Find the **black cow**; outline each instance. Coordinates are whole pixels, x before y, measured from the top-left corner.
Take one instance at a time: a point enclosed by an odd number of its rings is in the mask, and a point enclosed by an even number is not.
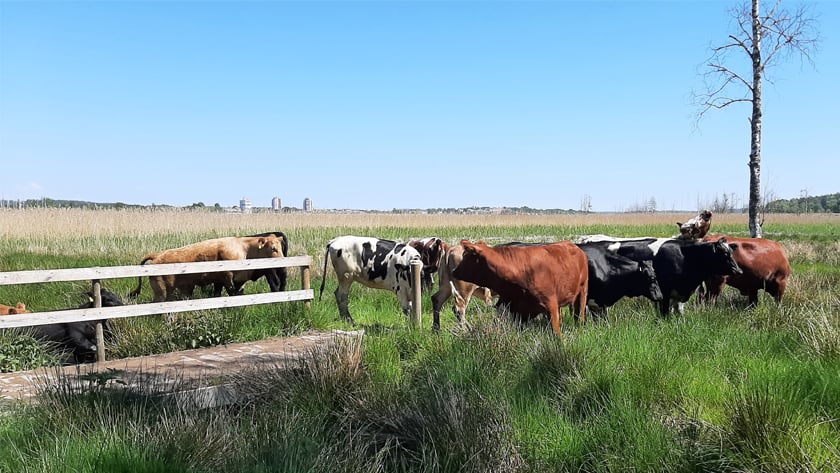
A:
[[[244,292],[244,284],[249,281],[256,281],[264,276],[269,285],[271,292],[279,292],[286,291],[287,283],[287,268],[269,268],[253,270],[250,279],[243,281],[234,281],[234,294],[228,295],[242,295]],[[282,232],[266,232],[261,234],[251,235],[247,237],[267,237],[272,235],[281,240],[281,250],[283,257],[287,257],[289,241],[287,236]],[[223,286],[218,283],[214,283],[214,296],[220,296]]]
[[[660,315],[667,316],[675,304],[679,313],[683,311],[682,303],[686,302],[704,280],[713,276],[737,275],[743,273],[733,258],[733,249],[737,248],[738,244],[728,244],[724,237],[713,242],[702,242],[669,238],[611,239],[607,237],[599,236],[595,238],[584,238],[582,242],[591,244],[638,262],[651,261],[653,265],[663,297],[659,302]]]
[[[661,301],[663,297],[653,266],[653,262],[646,260],[641,262],[610,252],[603,246],[597,243],[580,243],[576,245],[583,250],[587,257],[589,270],[588,285],[588,307],[593,314],[605,314],[608,308],[624,297],[632,297],[643,296],[653,301]]]
[[[96,340],[96,325],[100,320],[84,321],[33,326],[33,331],[36,338],[57,344],[59,348],[73,355],[73,359],[75,363],[95,362],[97,349]],[[101,307],[123,306],[123,302],[117,295],[105,289],[101,289]],[[86,293],[90,301],[77,307],[77,309],[94,308],[93,293]],[[107,319],[101,320],[104,329],[107,333]]]

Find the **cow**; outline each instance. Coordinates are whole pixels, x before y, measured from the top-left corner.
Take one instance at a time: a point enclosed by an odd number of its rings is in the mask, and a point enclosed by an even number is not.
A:
[[[283,257],[281,240],[273,235],[262,237],[226,237],[211,239],[145,256],[140,263],[142,265],[147,263],[154,264],[177,263]],[[228,294],[237,294],[237,286],[251,279],[254,271],[245,270],[241,271],[225,271],[210,273],[148,276],[154,293],[154,302],[161,302],[172,298],[176,289],[184,297],[190,297],[196,285],[217,284],[227,290]],[[143,277],[139,277],[137,288],[128,295],[136,298],[140,293]]]
[[[433,307],[433,330],[438,331],[440,327],[440,311],[447,300],[454,295],[455,301],[453,309],[459,324],[463,327],[468,326],[465,317],[466,308],[473,294],[479,297],[488,305],[492,302],[493,294],[491,290],[485,287],[478,286],[472,283],[455,278],[453,272],[460,263],[463,257],[463,246],[459,245],[447,247],[442,262],[439,267],[439,290],[431,296]]]
[[[443,240],[437,237],[428,237],[423,239],[411,240],[407,243],[412,247],[417,250],[420,255],[423,266],[423,273],[422,286],[424,290],[431,290],[433,287],[433,277],[438,271],[445,253],[448,246]]]
[[[781,245],[776,241],[759,238],[741,238],[719,235],[707,235],[704,240],[711,241],[722,238],[738,245],[733,253],[734,259],[742,270],[742,274],[730,275],[713,275],[704,281],[705,290],[702,295],[703,300],[710,301],[715,301],[727,284],[739,290],[742,295],[748,296],[748,307],[757,306],[759,289],[763,289],[775,299],[776,303],[781,303],[791,271],[790,265],[785,251]]]
[[[653,262],[646,260],[639,262],[611,252],[601,245],[594,243],[578,243],[577,246],[583,250],[587,257],[589,274],[588,285],[588,297],[587,304],[590,312],[597,315],[605,314],[608,308],[624,297],[633,297],[642,296],[654,301],[662,300],[662,293],[653,266]]]
[[[601,235],[582,238],[582,243],[593,243],[609,251],[638,262],[651,261],[653,265],[663,297],[659,303],[660,315],[666,318],[670,313],[674,305],[679,313],[683,313],[683,305],[704,280],[714,275],[727,275],[740,274],[741,270],[733,258],[733,252],[737,247],[737,242],[729,245],[724,237],[715,241],[703,242],[673,238],[661,238],[645,237],[632,239],[624,238],[611,238]]]
[[[56,344],[58,348],[72,355],[74,363],[83,363],[95,361],[95,357],[97,352],[96,327],[97,322],[102,322],[106,334],[108,324],[107,320],[94,320],[42,325],[32,327],[34,336],[38,339]],[[101,307],[109,307],[122,306],[123,302],[117,295],[103,287],[100,291],[101,299]],[[94,308],[94,293],[87,292],[88,302],[76,307],[77,309]]]
[[[372,237],[346,235],[337,237],[329,241],[325,250],[323,277],[319,296],[321,300],[326,283],[327,265],[330,258],[338,280],[338,286],[334,293],[341,316],[352,325],[356,325],[348,309],[350,287],[354,281],[371,288],[382,289],[393,291],[397,296],[404,314],[408,315],[412,307],[412,289],[411,262],[415,260],[420,261],[421,257],[417,250],[404,243]]]
[[[5,315],[22,314],[29,313],[24,303],[18,302],[16,306],[11,306],[0,304],[0,315]]]
[[[464,249],[462,261],[452,273],[455,278],[489,288],[498,294],[497,307],[508,305],[511,311],[524,319],[542,314],[548,314],[554,331],[558,336],[562,336],[561,307],[569,306],[576,320],[584,324],[588,285],[588,265],[585,253],[570,241],[534,245],[510,244],[491,247],[482,241],[475,243],[465,239],[460,242]]]
[[[227,293],[230,295],[240,295],[244,293],[244,284],[249,281],[256,281],[265,276],[271,292],[281,292],[286,291],[288,272],[286,267],[280,268],[269,268],[252,270],[250,278],[244,280],[238,279],[234,281],[234,294]],[[282,232],[266,232],[253,235],[248,235],[248,238],[275,236],[281,243],[282,252],[282,257],[288,257],[289,238]],[[214,284],[214,296],[220,296],[224,285],[218,282]]]
[[[711,224],[712,212],[708,210],[702,210],[697,216],[690,219],[684,223],[677,222],[680,232],[679,238],[686,240],[695,240],[699,241],[703,239],[710,229]]]

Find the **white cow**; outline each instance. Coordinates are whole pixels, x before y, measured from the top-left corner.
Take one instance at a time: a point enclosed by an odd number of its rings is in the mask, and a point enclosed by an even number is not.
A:
[[[347,235],[332,239],[326,246],[323,277],[319,298],[323,295],[327,270],[327,263],[331,258],[338,280],[338,286],[335,293],[340,315],[350,323],[355,324],[348,307],[350,285],[355,281],[372,288],[391,290],[396,293],[404,313],[408,315],[412,308],[412,282],[410,265],[412,260],[420,260],[420,255],[417,250],[406,244],[377,238]]]

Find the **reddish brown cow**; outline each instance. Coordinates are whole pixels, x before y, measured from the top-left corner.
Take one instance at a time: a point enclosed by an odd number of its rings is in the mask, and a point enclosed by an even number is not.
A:
[[[11,306],[0,304],[0,315],[8,315],[29,313],[24,304],[20,302],[15,306]]]
[[[786,253],[780,244],[774,241],[760,238],[740,238],[725,236],[726,240],[730,243],[737,244],[733,252],[733,258],[744,273],[728,276],[715,276],[704,281],[705,289],[704,300],[714,301],[721,293],[726,284],[738,289],[742,295],[748,296],[750,306],[758,305],[758,289],[763,289],[768,293],[773,296],[777,303],[781,302],[791,270]],[[704,240],[711,241],[719,239],[723,235],[707,235]]]
[[[261,237],[226,237],[207,240],[182,247],[148,255],[141,261],[141,265],[148,263],[154,264],[177,263],[283,257],[282,247],[283,240],[272,235]],[[190,297],[196,285],[218,284],[220,288],[224,287],[230,295],[237,293],[236,285],[251,279],[253,271],[226,271],[222,272],[155,276],[148,277],[154,293],[154,302],[164,301],[172,297],[175,290],[179,291],[182,296]],[[141,290],[142,278],[140,276],[137,289],[129,295],[135,298]]]
[[[473,294],[482,299],[487,306],[492,303],[493,293],[488,288],[455,278],[453,272],[463,260],[463,246],[456,245],[451,247],[446,246],[443,262],[439,265],[439,275],[440,281],[439,290],[431,297],[433,304],[433,330],[440,330],[440,311],[447,300],[454,295],[455,303],[453,310],[460,325],[464,327],[468,325],[465,318],[465,311]]]
[[[571,306],[572,313],[581,323],[585,322],[585,312],[588,288],[588,266],[586,254],[571,241],[562,241],[557,243],[533,245],[513,244],[490,247],[481,241],[475,244],[463,239],[460,244],[464,247],[463,260],[453,272],[454,277],[494,290],[499,296],[498,305],[508,304],[511,311],[525,318],[545,313],[549,315],[553,329],[558,336],[562,336],[561,326],[562,322],[560,309],[565,306]]]

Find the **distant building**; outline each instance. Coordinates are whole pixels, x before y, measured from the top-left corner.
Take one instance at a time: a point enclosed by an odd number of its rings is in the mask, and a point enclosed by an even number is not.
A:
[[[307,198],[304,199],[303,204],[303,211],[312,211],[313,209],[313,204],[311,199],[307,197]]]
[[[243,213],[251,213],[252,209],[252,204],[250,200],[244,197],[240,199],[240,212]]]
[[[282,209],[281,200],[279,197],[275,197],[272,199],[271,206],[272,210],[276,211],[280,211]]]

